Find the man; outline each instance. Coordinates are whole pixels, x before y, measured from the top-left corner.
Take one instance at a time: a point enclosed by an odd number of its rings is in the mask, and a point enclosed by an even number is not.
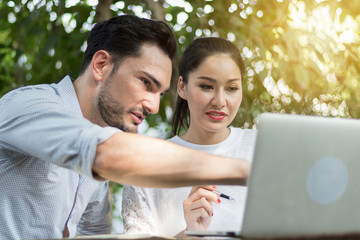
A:
[[[1,214],[0,239],[59,238],[78,235],[111,233],[110,207],[108,197],[108,179],[120,183],[151,187],[173,187],[206,183],[221,184],[245,184],[249,168],[248,162],[242,160],[218,157],[178,146],[162,140],[136,135],[138,126],[149,113],[157,113],[161,94],[168,89],[170,84],[172,60],[176,53],[176,40],[170,28],[164,22],[141,19],[134,16],[127,15],[114,18],[96,25],[90,34],[83,64],[78,78],[74,80],[67,76],[57,84],[30,86],[14,90],[0,99],[0,210]]]

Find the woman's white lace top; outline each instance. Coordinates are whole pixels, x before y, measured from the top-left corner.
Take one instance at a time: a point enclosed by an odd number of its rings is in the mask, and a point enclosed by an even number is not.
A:
[[[123,190],[122,211],[122,215],[124,223],[124,233],[147,233],[155,235],[168,236],[173,236],[185,229],[186,225],[183,214],[183,208],[182,203],[188,196],[192,187],[172,188],[163,189],[159,188],[144,188],[126,185]],[[211,223],[208,230],[213,231],[239,231],[242,223],[247,189],[241,186],[229,186],[217,185],[217,190],[225,194],[232,196],[236,201],[232,201],[221,198],[221,204],[213,204],[214,209]],[[243,129],[237,128],[231,128],[231,132],[227,139],[220,143],[213,145],[200,145],[187,142],[176,136],[168,140],[177,144],[213,154],[237,158],[241,158],[252,161],[254,151],[256,135],[256,130]],[[221,167],[221,162],[218,166]]]

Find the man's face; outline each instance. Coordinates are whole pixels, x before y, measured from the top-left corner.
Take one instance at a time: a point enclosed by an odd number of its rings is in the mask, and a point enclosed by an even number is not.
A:
[[[136,133],[138,130],[138,126],[145,118],[150,113],[157,113],[159,109],[160,95],[169,89],[172,69],[172,64],[170,59],[161,49],[154,45],[150,44],[144,44],[141,50],[141,55],[138,57],[129,57],[123,60],[116,71],[109,75],[101,87],[98,94],[96,104],[99,112],[102,118],[107,125],[119,128],[124,131]]]

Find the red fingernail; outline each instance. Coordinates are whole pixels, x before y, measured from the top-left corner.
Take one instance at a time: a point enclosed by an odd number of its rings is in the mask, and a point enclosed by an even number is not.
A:
[[[217,188],[216,185],[212,185],[212,186],[215,190]]]
[[[213,214],[213,212],[211,216],[215,215]]]
[[[220,203],[221,203],[221,201],[218,197],[217,202]]]

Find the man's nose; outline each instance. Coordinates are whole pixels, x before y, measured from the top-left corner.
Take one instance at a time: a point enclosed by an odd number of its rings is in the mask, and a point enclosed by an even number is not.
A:
[[[148,94],[144,100],[144,101],[143,105],[147,112],[150,113],[154,114],[158,112],[159,111],[160,99],[160,94],[159,94],[152,93]]]

